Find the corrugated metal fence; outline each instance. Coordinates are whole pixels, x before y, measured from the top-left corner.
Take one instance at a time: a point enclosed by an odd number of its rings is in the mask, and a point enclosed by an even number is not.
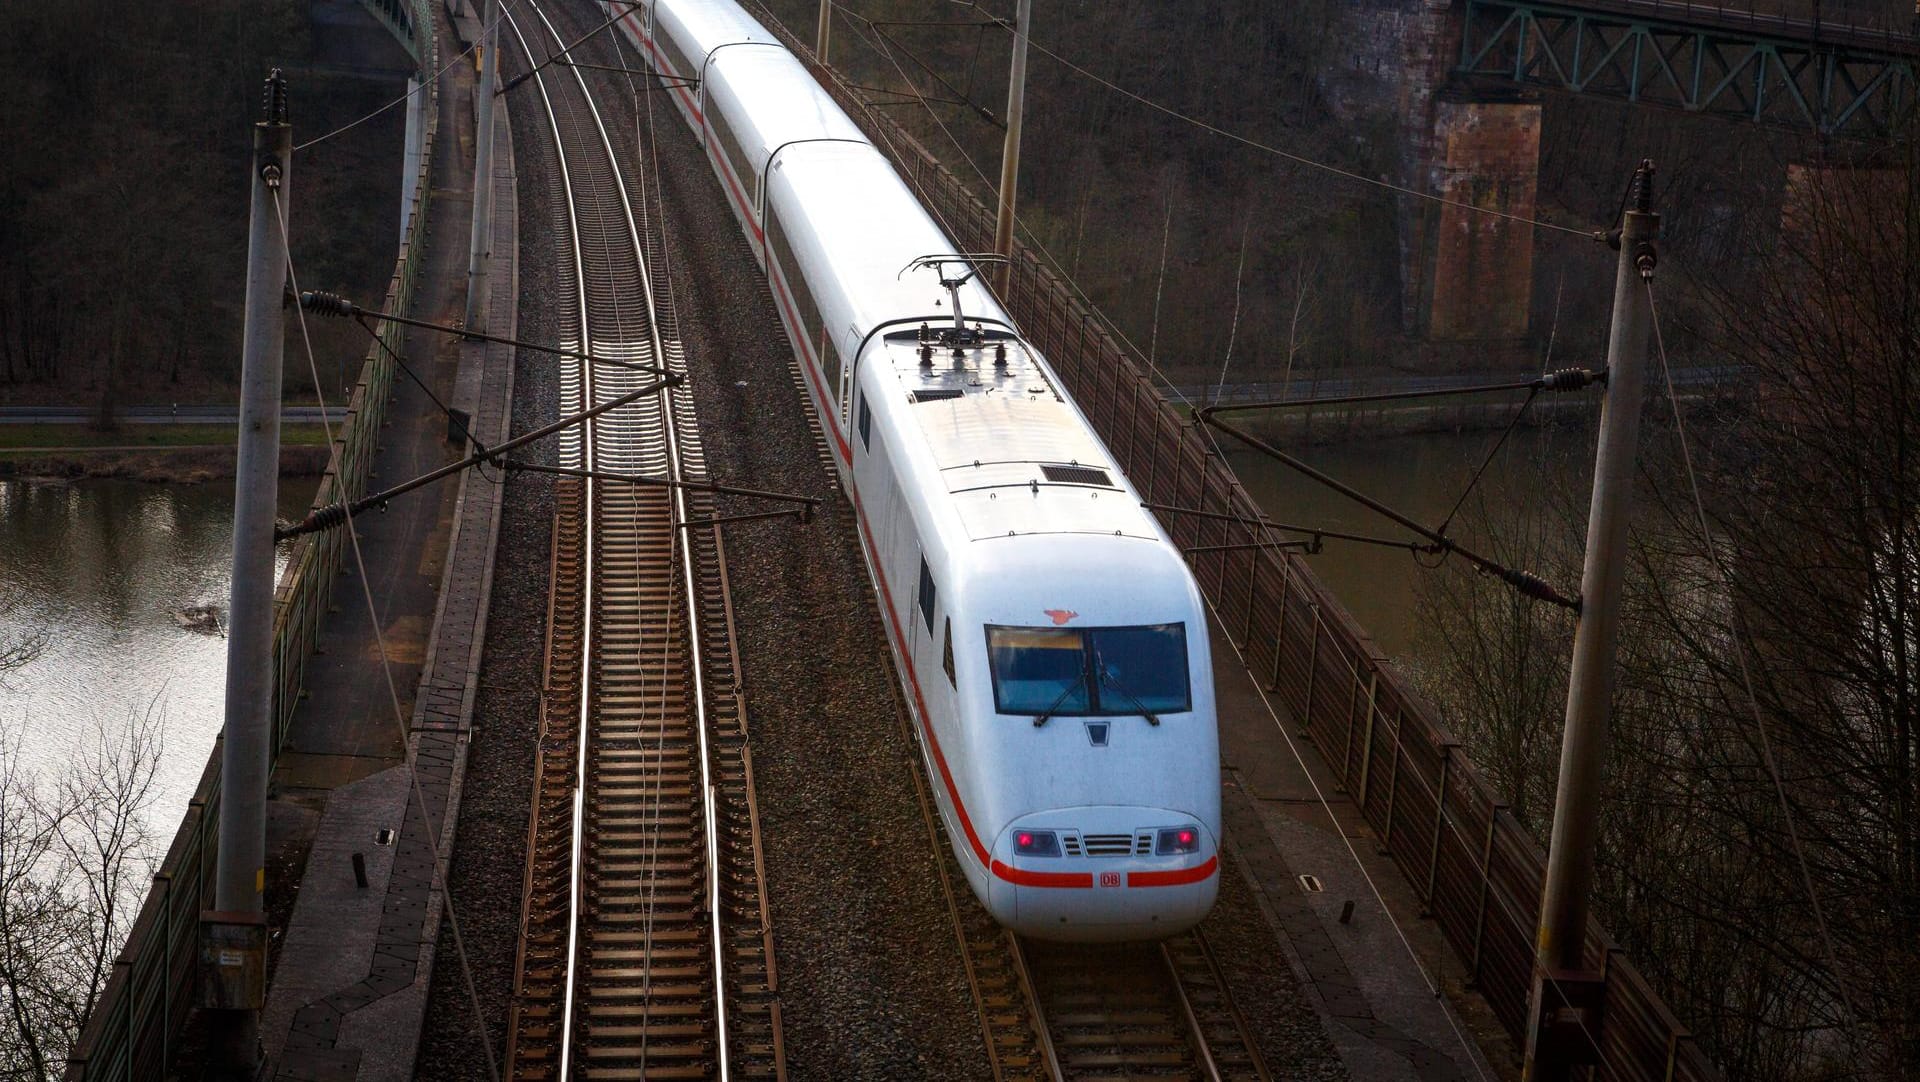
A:
[[[164,1079],[180,1032],[195,1001],[199,914],[212,900],[220,784],[221,746],[216,743],[186,814],[164,858],[105,987],[68,1059],[68,1081]],[[306,660],[315,642],[347,541],[341,531],[327,531],[293,540],[276,593],[274,712],[277,749],[288,728],[299,696]],[[335,431],[334,455],[315,496],[315,508],[363,495],[392,378],[391,363],[380,348],[371,344],[342,421]],[[400,314],[408,310],[417,280],[425,236],[430,173],[437,126],[436,82],[428,79],[423,148],[407,235],[403,237],[382,310]],[[428,0],[410,0],[414,27],[433,26]],[[399,325],[382,323],[380,332],[390,349],[399,350]],[[417,44],[431,72],[436,51],[430,32]]]
[[[1267,546],[1191,555],[1192,571],[1254,673],[1303,726],[1455,949],[1476,987],[1517,1042],[1525,1029],[1544,852],[1479,777],[1430,704],[1418,696],[1298,555]],[[1161,392],[1105,325],[1031,250],[1019,248],[1004,303],[1053,366],[1146,501],[1250,520],[1260,512],[1208,439]],[[1717,1081],[1718,1071],[1603,929],[1593,923],[1586,944],[1592,965],[1605,974],[1601,1079]],[[835,73],[817,68],[805,46],[771,23],[914,186],[963,250],[991,250],[995,215],[893,120],[868,104]],[[1159,513],[1166,530],[1182,548],[1259,543],[1263,532],[1237,522],[1178,513]]]

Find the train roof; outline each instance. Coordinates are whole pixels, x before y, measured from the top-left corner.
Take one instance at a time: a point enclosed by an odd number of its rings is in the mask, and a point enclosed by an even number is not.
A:
[[[837,344],[847,335],[873,336],[858,363],[886,362],[902,391],[898,398],[878,405],[890,431],[923,435],[914,454],[944,482],[946,502],[968,538],[977,541],[1031,534],[1075,534],[1164,542],[1164,535],[1040,356],[1020,340],[1009,316],[976,278],[959,288],[960,306],[980,341],[956,361],[950,348],[934,347],[931,362],[923,365],[918,325],[898,323],[902,317],[924,316],[931,336],[953,323],[952,299],[933,269],[906,269],[919,256],[952,254],[954,245],[877,148],[862,142],[806,142],[783,150],[767,172],[768,237],[789,244]],[[804,139],[823,129],[815,109],[838,111],[828,99],[822,107],[782,79],[771,50],[723,52],[722,83],[750,109],[758,142],[790,129]],[[767,74],[764,94],[753,76]],[[808,89],[816,84],[800,70]]]
[[[663,7],[657,4],[652,5],[654,17],[669,16],[683,28],[690,40],[709,50],[721,44],[751,41],[779,45],[778,38],[731,0],[677,0],[673,4]],[[696,64],[702,58],[695,57]]]
[[[977,345],[959,349],[923,342],[920,327],[907,327],[883,334],[880,348],[863,355],[862,364],[887,363],[903,389],[902,399],[889,409],[896,431],[917,430],[968,539],[976,541],[1032,534],[1075,534],[1158,540],[1163,536],[1084,419],[1059,388],[1045,362],[1014,334],[982,325]],[[936,338],[943,325],[931,320],[923,336]]]
[[[889,319],[918,314],[951,313],[949,297],[932,271],[902,271],[917,257],[951,251],[953,243],[927,213],[880,151],[864,143],[805,143],[783,151],[769,171],[768,184],[773,220],[794,225],[787,230],[810,283],[826,309],[829,294],[844,299],[847,311],[835,314],[835,334],[854,324],[864,332]],[[1007,323],[1012,322],[976,280],[960,288],[964,312]],[[808,244],[807,235],[833,239],[831,244]]]
[[[782,147],[813,140],[841,140],[866,145],[866,137],[791,53],[784,49],[721,49],[712,62],[724,71],[724,78],[714,80],[709,99],[720,104],[756,170],[764,169],[768,156]],[[752,93],[757,85],[779,86],[779,93]],[[751,93],[752,108],[742,100]],[[750,188],[754,178],[742,178]]]

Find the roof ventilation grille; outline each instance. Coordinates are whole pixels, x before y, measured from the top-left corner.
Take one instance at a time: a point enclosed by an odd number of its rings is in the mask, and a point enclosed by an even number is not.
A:
[[[1058,483],[1114,487],[1108,473],[1104,470],[1074,465],[1050,465],[1042,464],[1041,469],[1047,481]]]
[[[912,392],[913,402],[920,403],[957,399],[963,397],[965,392],[956,388],[936,388],[934,389],[923,389]]]

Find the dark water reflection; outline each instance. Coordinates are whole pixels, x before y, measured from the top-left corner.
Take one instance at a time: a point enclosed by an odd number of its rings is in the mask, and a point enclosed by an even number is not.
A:
[[[183,628],[174,615],[189,606],[215,605],[224,626],[231,553],[231,487],[225,483],[173,486],[91,479],[77,483],[0,481],[0,596],[13,600],[12,610],[0,615],[0,634],[25,628],[43,628],[49,636],[45,652],[26,666],[0,677],[0,725],[21,741],[20,769],[32,771],[47,785],[57,779],[73,750],[86,744],[100,725],[117,726],[149,711],[162,722],[164,743],[150,818],[158,837],[167,839],[193,790],[221,724],[226,642],[221,636]],[[290,479],[281,485],[281,515],[300,514],[312,496],[312,479]]]
[[[1402,436],[1316,447],[1282,447],[1323,471],[1431,527],[1443,520],[1500,433],[1469,432]],[[1485,538],[1487,512],[1532,516],[1551,492],[1561,501],[1569,491],[1583,504],[1591,473],[1591,436],[1584,426],[1518,430],[1510,437],[1478,485],[1477,497],[1461,509],[1450,535],[1469,545]],[[1328,541],[1322,553],[1309,559],[1314,570],[1389,655],[1417,667],[1420,660],[1415,608],[1418,577],[1433,574],[1403,550]],[[1411,535],[1372,511],[1255,452],[1230,449],[1227,458],[1252,497],[1275,520],[1379,536],[1413,539]]]

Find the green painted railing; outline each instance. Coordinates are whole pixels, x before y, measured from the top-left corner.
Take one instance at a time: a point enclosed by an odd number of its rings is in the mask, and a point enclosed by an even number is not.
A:
[[[217,740],[196,791],[105,985],[68,1057],[67,1082],[162,1079],[167,1078],[178,1037],[196,1000],[199,912],[211,904],[216,858],[221,749]],[[306,662],[318,634],[344,553],[345,537],[340,531],[327,531],[293,540],[276,593],[273,715],[276,757],[298,703]],[[392,363],[378,346],[371,344],[334,439],[332,458],[314,499],[315,508],[363,495],[392,378]],[[422,155],[413,183],[413,207],[383,302],[384,311],[401,314],[409,309],[423,261],[432,158],[437,129],[437,85],[428,78]],[[431,74],[437,53],[432,33],[423,34],[414,45],[410,28],[404,41]],[[410,27],[432,28],[430,0],[409,0]],[[380,332],[388,347],[398,351],[401,327],[384,322]]]

